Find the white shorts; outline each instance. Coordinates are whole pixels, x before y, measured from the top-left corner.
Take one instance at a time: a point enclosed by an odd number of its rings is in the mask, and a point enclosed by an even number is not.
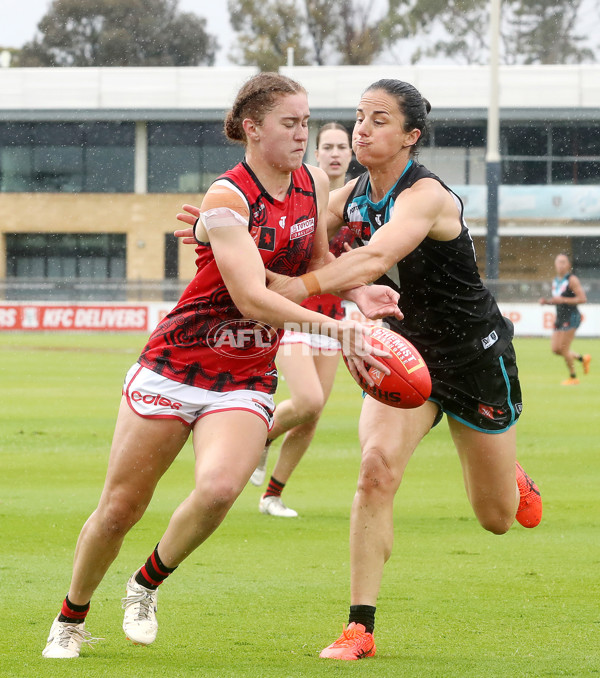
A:
[[[164,377],[136,363],[131,367],[126,376],[123,388],[123,393],[130,408],[141,417],[178,419],[191,426],[199,419],[211,413],[238,410],[248,411],[257,415],[263,419],[270,431],[273,424],[275,404],[272,395],[253,390],[238,390],[222,392],[211,391],[180,383]]]
[[[327,352],[335,355],[341,348],[340,343],[336,340],[327,336],[319,334],[313,334],[289,330],[286,330],[280,339],[280,351],[285,351],[285,348],[281,348],[287,344],[303,344],[311,349],[315,349],[320,352]]]

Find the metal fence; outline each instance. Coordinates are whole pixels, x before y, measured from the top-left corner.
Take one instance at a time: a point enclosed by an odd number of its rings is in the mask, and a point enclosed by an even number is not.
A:
[[[188,281],[169,280],[151,281],[147,280],[141,281],[106,279],[93,280],[48,278],[23,280],[23,278],[0,280],[0,299],[6,302],[27,301],[74,302],[116,302],[124,302],[177,301]],[[536,303],[541,296],[550,297],[550,281],[514,280],[490,280],[485,283],[491,290],[499,302],[511,302]],[[600,279],[587,279],[581,279],[590,303],[600,303]]]

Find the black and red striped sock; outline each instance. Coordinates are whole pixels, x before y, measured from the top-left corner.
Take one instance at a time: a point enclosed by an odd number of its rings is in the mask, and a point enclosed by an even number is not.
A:
[[[176,568],[170,568],[163,564],[158,554],[158,544],[148,559],[136,575],[135,580],[140,585],[152,590],[156,589]]]
[[[90,609],[90,605],[89,601],[86,605],[76,605],[71,602],[67,595],[63,603],[58,619],[59,622],[76,623],[83,623]]]
[[[272,476],[271,477],[269,483],[265,492],[263,496],[274,496],[278,497],[282,495],[281,494],[286,484],[278,481]]]

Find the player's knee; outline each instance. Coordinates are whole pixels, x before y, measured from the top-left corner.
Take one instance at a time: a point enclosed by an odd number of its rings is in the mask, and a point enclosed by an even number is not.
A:
[[[477,516],[480,524],[485,530],[497,535],[506,534],[514,521],[514,508],[503,510],[501,507],[494,510],[489,510],[484,513]]]
[[[110,536],[121,536],[125,534],[140,520],[144,513],[147,506],[147,502],[141,502],[137,503],[126,497],[118,496],[113,496],[100,512],[100,517],[103,530]]]
[[[195,509],[198,513],[209,513],[215,515],[222,515],[227,513],[239,495],[241,491],[229,478],[224,476],[212,480],[209,486],[200,487],[196,487],[190,497],[194,505]]]
[[[289,431],[288,435],[305,439],[312,440],[316,431],[320,417],[320,415],[318,416],[298,425]]]
[[[322,393],[317,392],[309,395],[305,394],[303,397],[293,401],[295,409],[299,419],[303,422],[317,421],[322,411],[325,404],[325,400]]]
[[[395,493],[400,479],[396,477],[395,473],[388,463],[384,452],[380,447],[373,446],[364,450],[361,462],[358,485],[358,490],[364,493]]]

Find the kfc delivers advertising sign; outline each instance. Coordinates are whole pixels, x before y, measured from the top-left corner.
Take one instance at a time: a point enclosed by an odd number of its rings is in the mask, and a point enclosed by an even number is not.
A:
[[[0,305],[0,330],[32,330],[101,331],[105,330],[116,331],[146,331],[148,327],[148,305],[135,306],[131,305],[77,305],[23,304],[21,305]]]

